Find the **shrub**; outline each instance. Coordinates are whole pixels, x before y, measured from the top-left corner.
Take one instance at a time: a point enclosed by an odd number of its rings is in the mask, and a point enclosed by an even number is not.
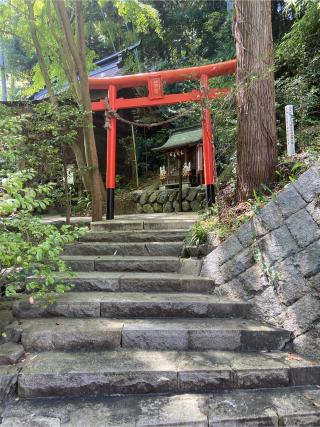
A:
[[[194,223],[188,232],[186,238],[186,243],[189,245],[193,246],[197,246],[201,244],[206,243],[208,234],[208,232],[213,231],[215,223],[216,222],[212,219],[204,219],[206,220],[201,220]]]
[[[14,295],[18,292],[27,291],[33,298],[46,297],[50,300],[57,293],[62,293],[70,289],[58,277],[57,272],[71,273],[67,266],[60,258],[65,244],[73,241],[79,237],[85,232],[85,228],[72,228],[68,226],[64,226],[59,229],[52,225],[43,224],[40,220],[32,215],[34,209],[45,209],[51,203],[50,194],[53,187],[50,183],[33,188],[26,186],[27,181],[33,178],[33,172],[25,171],[12,174],[5,180],[3,185],[5,192],[0,207],[0,284],[2,292],[8,296]]]

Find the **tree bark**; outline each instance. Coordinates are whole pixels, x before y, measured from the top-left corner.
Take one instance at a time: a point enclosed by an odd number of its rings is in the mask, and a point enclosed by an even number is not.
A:
[[[236,43],[237,61],[237,201],[243,201],[250,197],[254,189],[258,189],[261,184],[269,184],[274,178],[277,156],[276,122],[275,115],[274,62],[271,17],[271,0],[235,0],[235,11],[234,34]]]
[[[69,193],[68,178],[68,174],[66,160],[66,154],[64,148],[62,148],[62,152],[61,155],[63,162],[63,175],[64,193],[65,197],[66,217],[66,224],[69,225],[71,224],[71,198]]]
[[[57,23],[55,19],[56,18],[52,12],[51,8],[52,4],[48,1],[46,4],[48,19],[48,23],[50,30],[52,34],[55,39],[58,46],[57,53],[59,57],[62,66],[70,85],[72,91],[76,97],[80,97],[78,85],[77,71],[75,65],[74,61],[70,57],[67,44],[65,38],[57,30]]]
[[[1,84],[1,100],[2,102],[6,102],[7,100],[7,94],[6,75],[6,69],[4,55],[3,47],[1,37],[0,35],[0,64]]]
[[[78,169],[83,185],[86,191],[91,192],[91,187],[90,176],[87,170],[87,167],[83,151],[83,142],[82,144],[83,136],[83,131],[81,130],[78,135],[77,139],[71,146],[71,148],[75,156]]]
[[[32,40],[34,47],[36,51],[36,55],[39,62],[40,69],[48,92],[49,97],[52,103],[57,104],[57,102],[51,82],[48,69],[42,50],[39,39],[38,40],[37,30],[34,13],[34,0],[27,0],[26,2],[28,10],[29,23],[29,27]]]
[[[102,219],[102,204],[103,200],[101,188],[101,180],[98,163],[98,159],[93,128],[93,119],[91,109],[91,103],[89,87],[88,75],[86,67],[84,27],[83,10],[83,4],[81,0],[76,0],[75,4],[76,8],[76,38],[73,33],[70,20],[67,13],[65,2],[61,0],[53,0],[65,39],[65,42],[69,49],[71,55],[75,64],[75,67],[79,77],[79,92],[76,94],[78,103],[83,107],[86,113],[84,120],[84,140],[86,160],[88,169],[91,179],[92,209],[92,220],[97,221]]]

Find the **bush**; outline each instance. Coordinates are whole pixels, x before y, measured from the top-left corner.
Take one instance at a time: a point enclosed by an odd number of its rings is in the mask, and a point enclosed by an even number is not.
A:
[[[208,232],[214,232],[216,236],[221,241],[225,239],[230,235],[236,232],[239,227],[252,216],[250,205],[247,203],[243,203],[234,207],[224,206],[220,203],[209,209],[203,213],[201,219],[195,223],[193,225],[188,232],[185,240],[186,244],[194,246],[199,246],[200,244],[207,243]]]
[[[85,232],[85,228],[72,228],[66,225],[59,229],[52,225],[43,224],[40,220],[32,215],[34,209],[46,209],[51,202],[50,195],[54,184],[40,185],[36,188],[27,187],[25,183],[33,177],[33,172],[25,171],[12,174],[5,180],[3,185],[5,192],[0,208],[0,285],[2,293],[8,296],[14,295],[18,292],[27,291],[33,298],[48,297],[50,301],[56,293],[62,293],[70,289],[57,277],[57,272],[71,273],[67,266],[60,258],[65,244],[73,241],[81,236]]]
[[[186,243],[191,246],[197,246],[201,244],[206,243],[207,241],[208,232],[213,231],[215,227],[215,223],[214,219],[204,219],[206,220],[201,220],[194,223],[188,232],[186,238]]]

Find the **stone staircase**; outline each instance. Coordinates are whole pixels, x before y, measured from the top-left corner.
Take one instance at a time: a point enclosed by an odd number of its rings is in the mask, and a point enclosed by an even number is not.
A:
[[[320,363],[284,351],[290,346],[291,332],[247,319],[251,304],[212,295],[214,284],[211,280],[198,276],[197,263],[181,261],[180,256],[186,231],[193,219],[139,220],[93,223],[90,231],[78,242],[67,246],[64,258],[77,274],[68,281],[73,285],[72,292],[62,295],[54,305],[30,304],[23,300],[16,302],[13,308],[15,319],[7,328],[7,333],[14,341],[23,343],[26,356],[19,366],[17,381],[17,399],[7,404],[1,417],[4,426],[181,426],[219,426],[320,425]]]

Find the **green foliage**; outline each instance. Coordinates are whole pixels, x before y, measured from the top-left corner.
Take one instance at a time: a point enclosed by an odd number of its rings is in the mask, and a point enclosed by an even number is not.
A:
[[[291,160],[285,159],[284,161],[280,162],[276,171],[277,176],[279,181],[278,184],[281,188],[289,182],[295,182],[300,175],[307,170],[308,166],[307,162],[299,160]]]
[[[264,184],[262,184],[260,188],[256,190],[253,190],[253,198],[248,200],[248,202],[252,209],[253,213],[258,214],[263,207],[274,197],[274,191]]]
[[[23,119],[19,116],[15,115],[9,108],[5,106],[0,104],[0,158],[5,162],[6,166],[10,168],[10,166],[14,167],[16,160],[14,153],[11,147],[15,147],[24,144],[23,129],[23,124],[25,123],[25,119]]]
[[[11,71],[22,79],[23,77],[23,88],[20,92],[20,97],[22,95],[26,97],[45,87],[45,82],[38,63],[35,59],[35,49],[30,34],[30,19],[27,6],[28,1],[24,0],[11,0],[4,2],[0,2],[0,28],[5,29],[2,34],[6,45],[10,45],[15,40],[19,40],[19,47],[25,57],[29,58],[28,66],[23,69],[23,76],[19,75],[19,70],[21,73],[21,67],[16,67],[13,61]],[[60,58],[59,53],[60,44],[59,42],[62,31],[56,19],[56,13],[51,1],[39,0],[34,1],[34,11],[36,32],[43,55],[45,64],[48,70],[51,81],[55,83],[56,90],[61,89],[67,80]],[[95,55],[93,51],[88,50],[86,55],[87,69],[92,69]],[[70,13],[74,15],[74,1],[67,2],[70,9]],[[30,64],[33,68],[30,74]]]
[[[61,104],[54,106],[48,101],[33,105],[27,105],[23,110],[17,111],[8,107],[0,106],[0,158],[5,161],[3,174],[15,171],[17,167],[34,170],[32,182],[40,185],[50,181],[56,182],[57,186],[53,191],[54,203],[61,206],[65,204],[63,187],[64,183],[63,170],[63,158],[71,157],[71,146],[78,137],[78,131],[83,125],[84,112],[68,99],[61,99]]]
[[[73,216],[77,216],[90,215],[90,214],[92,210],[92,200],[90,192],[84,191],[80,196],[77,192],[72,195],[72,214]]]
[[[189,65],[202,64],[208,61],[229,59],[234,56],[235,52],[234,43],[232,37],[232,13],[227,11],[226,1],[217,1],[211,2],[207,1],[187,0],[173,0],[164,2],[154,1],[147,2],[152,4],[158,11],[162,26],[162,38],[156,37],[152,33],[148,33],[143,37],[142,50],[142,55],[146,69],[165,68],[175,68]]]
[[[208,232],[213,231],[215,227],[215,221],[210,218],[210,219],[201,220],[194,223],[191,227],[187,234],[186,239],[186,243],[191,246],[197,246],[201,244],[206,243],[208,234]]]
[[[214,232],[218,239],[223,240],[235,232],[243,223],[247,221],[250,215],[247,210],[239,211],[231,207],[223,207],[219,204],[217,204],[212,208],[207,210],[199,216],[201,219],[194,224],[187,233],[186,240],[186,244],[196,246],[207,242],[208,232]]]
[[[9,296],[25,290],[33,297],[41,298],[48,297],[50,301],[56,293],[63,293],[70,288],[57,278],[57,272],[70,272],[60,257],[65,244],[73,241],[79,237],[85,232],[84,228],[72,228],[68,226],[64,226],[60,229],[52,225],[45,225],[31,213],[36,208],[45,209],[50,203],[50,195],[52,188],[52,184],[41,185],[36,188],[27,187],[27,182],[33,177],[33,173],[27,170],[10,175],[4,183],[4,200],[0,205],[0,214],[3,218],[0,223],[0,285],[2,292]]]
[[[118,50],[122,50],[138,40],[141,35],[147,32],[154,34],[157,38],[161,37],[161,25],[157,9],[146,3],[136,0],[119,0],[113,1],[103,0],[84,1],[85,27],[88,40],[86,54],[87,70],[93,70],[95,58],[100,59]],[[37,61],[33,44],[30,35],[30,20],[28,15],[27,0],[11,0],[0,3],[0,34],[4,41],[6,56],[6,63],[11,74],[18,83],[10,95],[28,96],[45,87],[44,79]],[[60,59],[59,52],[62,30],[56,15],[56,11],[51,0],[35,0],[34,5],[35,26],[40,45],[51,80],[54,84],[57,91],[63,88],[67,79]],[[71,17],[75,15],[75,0],[65,2]]]
[[[159,18],[159,14],[157,10],[151,6],[143,3],[137,0],[115,0],[114,3],[117,9],[119,16],[123,18],[127,23],[130,22],[138,33],[145,33],[150,31],[154,31],[159,36],[161,36],[161,26]]]
[[[320,128],[320,117],[319,113],[320,93],[319,85],[320,75],[320,10],[318,1],[301,1],[303,2],[291,1],[290,6],[289,13],[292,13],[292,8],[294,5],[297,17],[290,30],[283,38],[279,44],[276,51],[276,57],[277,79],[276,83],[277,107],[277,112],[282,124],[279,134],[282,144],[282,150],[285,151],[284,106],[287,104],[293,104],[295,113],[296,124],[296,137],[298,150],[313,152],[319,151],[319,141],[316,140],[319,134]]]
[[[30,213],[36,208],[47,209],[45,208],[51,204],[51,200],[48,196],[52,189],[54,184],[50,183],[37,186],[35,189],[28,187],[24,187],[24,185],[27,181],[32,179],[34,175],[34,171],[21,171],[9,176],[9,178],[1,180],[4,190],[3,200],[0,205],[0,216],[7,216],[14,213],[19,210]]]

